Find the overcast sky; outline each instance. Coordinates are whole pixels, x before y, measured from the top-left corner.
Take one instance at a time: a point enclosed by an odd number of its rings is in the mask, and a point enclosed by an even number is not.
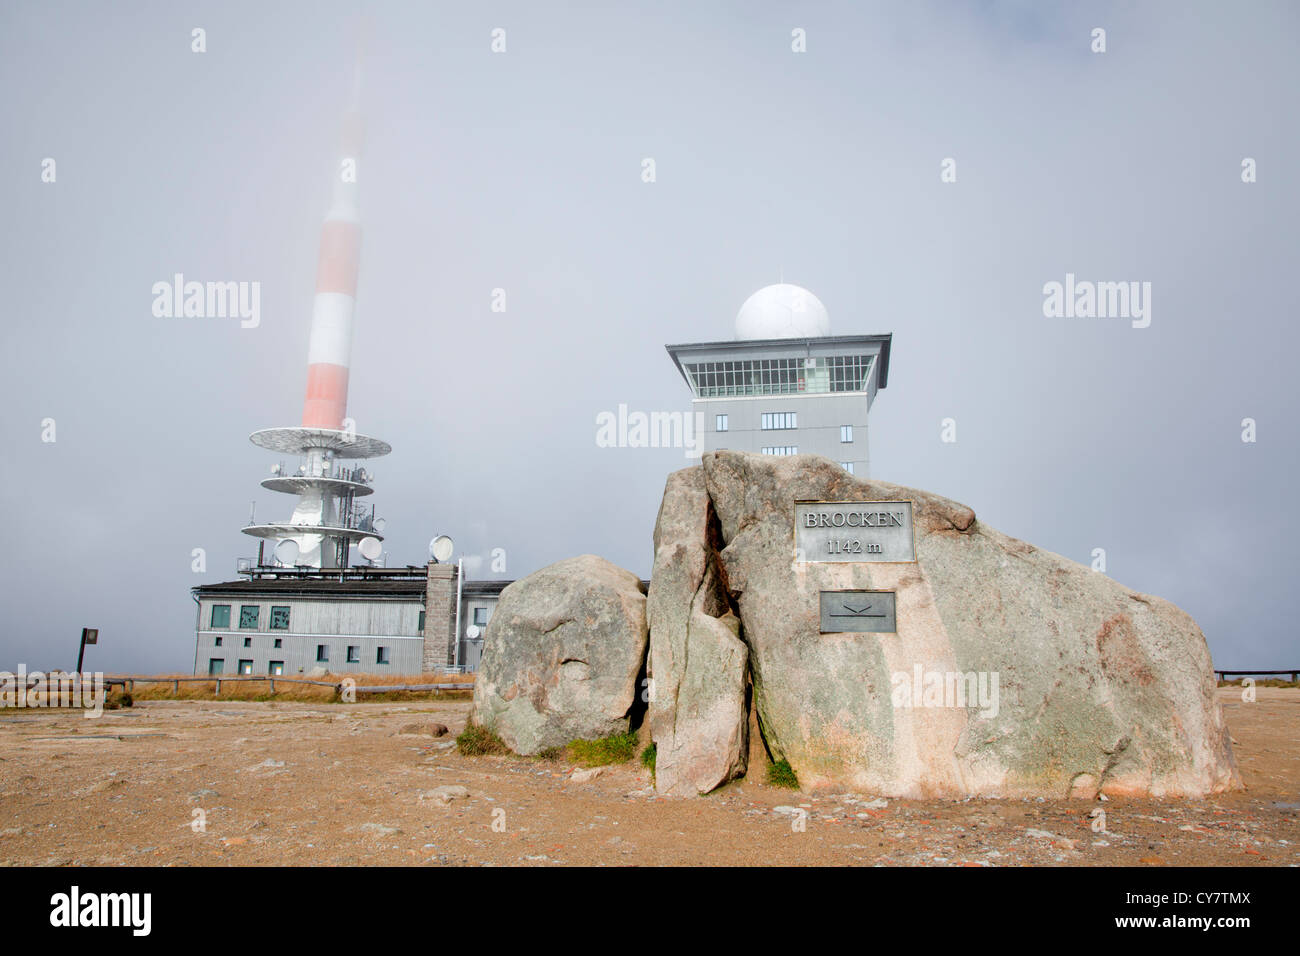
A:
[[[390,441],[394,453],[373,463],[390,564],[423,563],[431,536],[447,532],[470,561],[503,547],[510,578],[588,551],[647,576],[654,519],[667,472],[688,464],[681,450],[597,448],[595,417],[604,410],[686,411],[690,397],[663,344],[731,338],[739,304],[781,276],[818,294],[837,333],[893,333],[890,379],[871,411],[872,476],[957,498],[993,527],[1088,565],[1099,547],[1116,581],[1175,601],[1202,625],[1218,667],[1300,667],[1293,599],[1300,568],[1285,502],[1295,501],[1300,187],[1298,8],[1294,3],[530,3],[390,3],[373,6],[365,77],[366,149],[360,172],[364,233],[349,409],[361,432]],[[320,222],[326,212],[357,32],[352,4],[9,3],[0,8],[0,198],[9,224],[0,234],[6,519],[0,569],[0,668],[73,666],[81,626],[102,629],[87,666],[108,671],[190,671],[194,654],[193,585],[229,579],[257,542],[239,532],[256,500],[259,520],[287,519],[293,499],[259,489],[275,456],[248,443],[250,431],[300,421]],[[1070,273],[1082,280],[1151,282],[1151,321],[1044,317],[1043,286]],[[152,286],[178,273],[194,281],[260,282],[262,320],[154,317]],[[941,442],[942,419],[956,419],[957,442]],[[206,53],[191,52],[193,28],[206,30]],[[1257,442],[1242,442],[1242,419],[1256,420]],[[1242,182],[1243,159],[1256,160],[1257,183]],[[957,182],[940,181],[944,159],[955,159]],[[792,52],[792,30],[806,30],[806,53]],[[206,573],[191,571],[193,549],[205,549]],[[505,53],[491,52],[493,29],[505,29]],[[506,289],[506,312],[491,311],[495,288]],[[1105,28],[1106,52],[1093,53],[1095,27]]]

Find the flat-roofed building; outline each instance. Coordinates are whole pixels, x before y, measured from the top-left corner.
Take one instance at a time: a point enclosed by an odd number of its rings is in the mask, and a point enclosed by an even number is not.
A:
[[[400,568],[357,567],[331,570],[253,566],[244,569],[245,579],[199,586],[192,590],[197,605],[195,674],[303,675],[313,672],[417,675],[428,671],[476,671],[482,650],[483,635],[507,580],[459,581],[456,565],[433,564]]]
[[[868,417],[877,392],[887,386],[891,334],[831,336],[826,308],[810,291],[783,283],[759,290],[743,305],[736,319],[736,340],[665,346],[693,394],[693,410],[702,426],[701,450],[733,449],[772,455],[818,454],[836,461],[852,474],[865,477],[869,472]]]

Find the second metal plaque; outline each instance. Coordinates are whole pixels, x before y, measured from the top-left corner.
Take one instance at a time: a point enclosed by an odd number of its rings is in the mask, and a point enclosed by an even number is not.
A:
[[[869,633],[896,633],[896,593],[891,591],[844,590],[842,591],[820,591],[820,633],[864,632]]]

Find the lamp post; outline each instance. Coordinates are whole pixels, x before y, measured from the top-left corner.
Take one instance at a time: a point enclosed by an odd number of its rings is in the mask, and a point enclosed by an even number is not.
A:
[[[85,649],[87,644],[97,644],[98,628],[83,628],[81,634],[81,639],[76,673],[81,674]]]

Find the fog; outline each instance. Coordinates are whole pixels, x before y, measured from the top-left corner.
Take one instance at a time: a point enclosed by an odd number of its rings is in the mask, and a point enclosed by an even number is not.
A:
[[[277,457],[248,443],[249,432],[300,420],[320,223],[327,208],[359,29],[368,31],[363,88],[366,146],[360,169],[363,239],[349,408],[360,432],[391,442],[393,454],[372,462],[390,566],[423,562],[433,534],[451,534],[476,577],[519,577],[557,559],[589,551],[648,576],[653,523],[667,472],[690,464],[681,449],[603,448],[594,440],[601,411],[687,411],[690,396],[663,345],[730,338],[736,311],[750,293],[781,278],[809,288],[828,306],[833,334],[893,333],[890,375],[871,412],[871,476],[950,496],[1002,531],[1088,565],[1100,547],[1111,578],[1178,603],[1204,628],[1217,668],[1300,667],[1289,602],[1300,568],[1282,513],[1297,462],[1296,335],[1300,59],[1295,5],[951,3],[378,4],[362,23],[351,4],[9,3],[0,10],[0,195],[11,225],[0,234],[7,522],[0,571],[0,668],[73,666],[81,626],[101,628],[86,666],[107,671],[190,671],[194,660],[194,585],[229,579],[257,542],[239,532],[255,500],[259,521],[287,519],[293,500],[258,487]],[[155,317],[151,288],[180,272],[187,280],[260,283],[260,319]],[[1150,283],[1149,322],[1044,315],[1045,284],[1081,280]],[[492,549],[504,549],[505,574],[491,572]],[[1105,29],[1106,52],[1092,52],[1094,27]]]

